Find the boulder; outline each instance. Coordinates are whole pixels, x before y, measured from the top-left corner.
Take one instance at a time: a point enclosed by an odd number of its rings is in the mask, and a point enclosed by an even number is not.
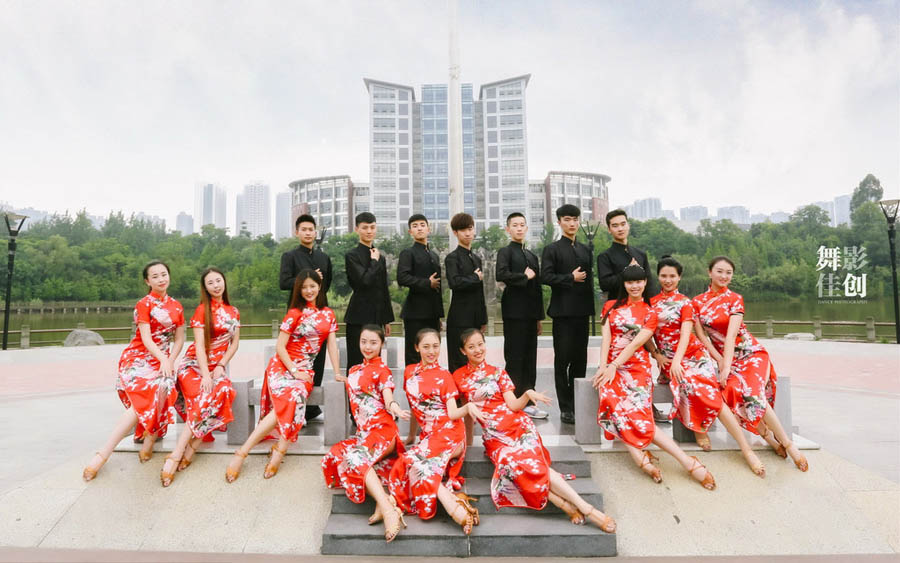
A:
[[[783,337],[788,340],[809,341],[815,341],[815,335],[812,333],[797,332],[799,333],[788,333]]]
[[[89,330],[81,329],[76,329],[68,334],[63,344],[65,347],[76,346],[83,346],[102,345],[105,343],[103,338],[97,333]]]

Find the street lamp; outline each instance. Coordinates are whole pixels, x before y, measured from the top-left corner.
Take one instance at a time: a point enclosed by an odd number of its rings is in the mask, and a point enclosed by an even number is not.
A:
[[[6,213],[4,217],[9,234],[8,251],[8,270],[5,301],[4,321],[2,343],[2,350],[7,350],[11,292],[11,287],[13,272],[14,260],[16,249],[16,238],[23,226],[27,216],[13,213]]]
[[[895,334],[898,344],[900,344],[900,305],[898,305],[898,288],[895,243],[896,222],[898,213],[898,208],[900,208],[900,200],[895,199],[891,200],[883,200],[879,202],[888,223],[888,233],[890,248],[891,268],[893,288],[893,296],[895,323]]]
[[[327,235],[328,229],[327,227],[323,227],[319,232],[319,234],[316,239],[316,246],[320,248],[325,239]]]
[[[587,240],[590,252],[591,261],[593,262],[594,258],[594,240],[600,226],[599,222],[591,221],[582,222],[580,228]],[[591,335],[596,337],[595,315],[591,314]],[[593,286],[591,289],[593,295]]]

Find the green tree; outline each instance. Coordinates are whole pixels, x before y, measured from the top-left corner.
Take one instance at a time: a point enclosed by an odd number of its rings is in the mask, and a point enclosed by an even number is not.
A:
[[[866,202],[876,202],[882,199],[883,195],[883,189],[878,179],[869,172],[853,191],[850,203],[850,211],[853,212]]]

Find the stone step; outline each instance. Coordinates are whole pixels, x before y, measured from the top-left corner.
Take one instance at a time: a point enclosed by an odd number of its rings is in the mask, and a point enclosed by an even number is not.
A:
[[[469,555],[469,542],[459,526],[445,517],[437,516],[430,520],[423,521],[413,516],[406,516],[407,528],[403,530],[393,542],[386,543],[384,537],[384,527],[381,523],[369,526],[363,516],[356,514],[332,514],[328,518],[322,538],[321,555],[397,556],[446,556],[465,557]]]
[[[567,474],[573,474],[579,478],[590,478],[591,472],[591,464],[580,446],[552,446],[547,448],[550,454],[553,468],[560,473]],[[493,475],[494,469],[493,463],[484,453],[484,446],[468,446],[461,474],[467,478],[489,478]]]
[[[471,496],[480,499],[474,504],[479,510],[480,514],[484,517],[494,517],[494,515],[517,514],[544,514],[561,516],[565,513],[549,501],[541,512],[525,507],[505,507],[498,509],[494,506],[490,493],[490,479],[483,479],[475,478],[466,480],[465,491]],[[603,510],[603,497],[599,488],[590,477],[568,481],[569,485],[586,501],[599,510]]]
[[[469,538],[469,556],[499,556],[520,557],[526,554],[530,557],[590,557],[613,556],[617,554],[616,535],[604,533],[594,525],[573,525],[563,516],[538,513],[509,515],[501,514],[482,519]]]

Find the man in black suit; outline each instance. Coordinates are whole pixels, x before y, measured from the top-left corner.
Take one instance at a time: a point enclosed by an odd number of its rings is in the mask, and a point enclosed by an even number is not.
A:
[[[347,370],[363,361],[363,357],[359,347],[359,339],[363,324],[384,325],[385,336],[390,336],[390,323],[394,318],[388,287],[388,281],[385,257],[373,246],[377,231],[376,217],[371,212],[362,212],[355,217],[355,230],[359,237],[359,244],[345,254],[345,266],[348,282],[353,291],[345,314],[347,353]]]
[[[551,299],[547,312],[553,321],[554,375],[562,423],[574,424],[574,377],[584,377],[587,367],[587,354],[589,319],[594,313],[594,301],[591,252],[587,246],[577,241],[576,237],[580,224],[580,208],[570,204],[564,204],[555,212],[563,235],[559,240],[546,246],[542,252],[541,281],[552,288]]]
[[[331,258],[320,249],[315,247],[317,235],[315,218],[307,213],[299,216],[295,222],[295,234],[300,244],[297,248],[282,254],[279,279],[279,285],[280,289],[289,291],[288,298],[288,305],[291,300],[291,294],[296,276],[302,271],[308,269],[316,271],[322,280],[322,286],[321,291],[326,294],[331,285],[333,272]],[[322,381],[326,354],[324,345],[314,359],[314,386],[320,386]],[[322,411],[320,407],[315,405],[308,405],[306,412],[307,420],[311,420],[319,416]]]
[[[447,338],[448,366],[451,373],[468,362],[461,351],[460,336],[466,328],[479,328],[483,331],[487,323],[487,315],[483,285],[482,263],[480,258],[471,251],[471,245],[475,237],[475,226],[473,217],[466,213],[458,213],[451,218],[450,226],[458,241],[458,247],[446,256],[445,269],[449,286],[452,291],[451,303],[447,316]]]
[[[427,327],[440,331],[441,327],[440,320],[444,315],[441,290],[441,269],[438,255],[428,247],[429,223],[423,214],[414,214],[408,220],[409,233],[414,239],[413,246],[402,251],[399,256],[397,271],[397,284],[410,289],[400,315],[404,322],[405,360],[406,365],[418,363],[421,359],[415,348],[416,336],[419,330]]]
[[[515,386],[515,394],[519,396],[529,389],[534,389],[536,374],[537,337],[542,331],[541,323],[544,316],[539,260],[536,255],[524,247],[528,227],[523,213],[514,212],[507,217],[506,230],[510,237],[509,245],[499,250],[496,261],[496,281],[506,284],[501,299],[501,309],[503,321],[505,368]],[[548,418],[548,413],[530,404],[522,410],[532,418]]]

